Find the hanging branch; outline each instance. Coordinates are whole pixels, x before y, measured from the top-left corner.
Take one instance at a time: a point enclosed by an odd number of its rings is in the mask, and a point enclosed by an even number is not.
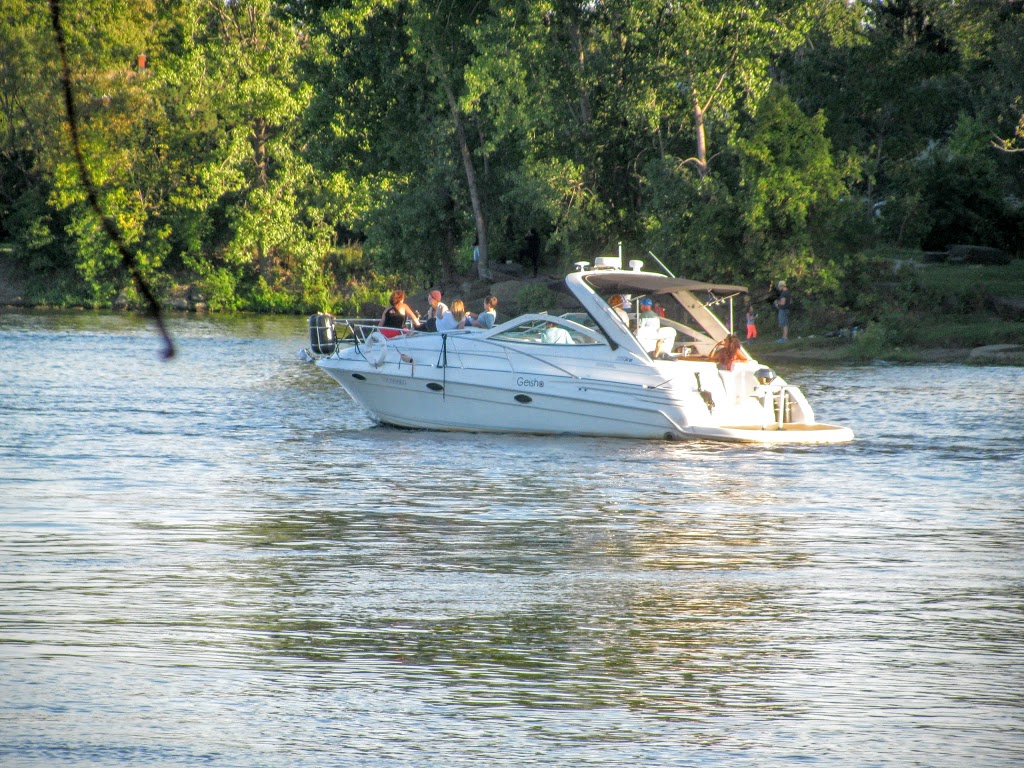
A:
[[[162,355],[165,360],[175,356],[174,344],[164,324],[160,306],[142,273],[137,259],[129,248],[115,220],[103,212],[95,185],[85,163],[80,143],[77,116],[72,92],[71,75],[64,32],[60,17],[60,0],[49,0],[50,13],[62,65],[61,79],[71,142],[81,181],[90,205],[98,217],[105,231],[117,248],[124,266],[132,276],[139,291],[145,299],[152,317],[165,342],[165,348]]]

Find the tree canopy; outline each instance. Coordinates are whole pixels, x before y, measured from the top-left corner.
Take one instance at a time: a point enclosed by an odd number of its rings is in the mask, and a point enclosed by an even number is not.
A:
[[[1024,1],[854,0],[768,0],[755,4],[738,0],[504,0],[493,2],[398,0],[103,0],[62,0],[83,152],[106,212],[114,218],[158,294],[200,297],[211,309],[278,311],[336,309],[363,289],[399,279],[408,290],[472,271],[487,279],[494,264],[520,258],[527,231],[541,233],[543,264],[552,269],[600,254],[620,240],[637,255],[652,251],[674,270],[695,278],[760,283],[784,277],[814,291],[838,292],[863,250],[881,243],[935,250],[963,242],[1019,252],[1024,242]],[[42,3],[0,0],[0,241],[40,304],[137,305],[136,288],[90,210],[69,149],[53,37]]]

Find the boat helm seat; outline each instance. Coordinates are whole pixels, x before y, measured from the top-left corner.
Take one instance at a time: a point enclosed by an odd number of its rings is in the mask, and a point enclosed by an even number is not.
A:
[[[648,354],[654,353],[659,341],[663,341],[663,350],[670,351],[674,348],[677,330],[669,326],[661,327],[659,318],[641,318],[636,333],[636,337]]]

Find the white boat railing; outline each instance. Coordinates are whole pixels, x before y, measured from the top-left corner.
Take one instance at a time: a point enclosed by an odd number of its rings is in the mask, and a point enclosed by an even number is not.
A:
[[[358,343],[364,342],[369,335],[374,331],[379,330],[379,325],[378,321],[371,318],[335,318],[335,326],[338,331],[339,341],[354,341]],[[340,332],[343,327],[349,332],[343,337]]]

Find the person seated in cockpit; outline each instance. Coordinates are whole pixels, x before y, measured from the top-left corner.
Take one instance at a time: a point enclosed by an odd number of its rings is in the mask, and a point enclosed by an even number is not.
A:
[[[573,344],[575,343],[568,331],[564,328],[558,326],[553,323],[548,322],[542,334],[542,342],[548,344]]]
[[[630,326],[630,319],[628,314],[624,308],[624,300],[621,294],[615,294],[609,297],[608,302],[609,306],[612,308],[616,315],[628,329]]]
[[[676,330],[668,326],[661,328],[661,318],[653,309],[653,299],[646,297],[639,302],[641,311],[636,332],[637,338],[651,356],[656,359],[671,359],[671,353],[677,334]]]

